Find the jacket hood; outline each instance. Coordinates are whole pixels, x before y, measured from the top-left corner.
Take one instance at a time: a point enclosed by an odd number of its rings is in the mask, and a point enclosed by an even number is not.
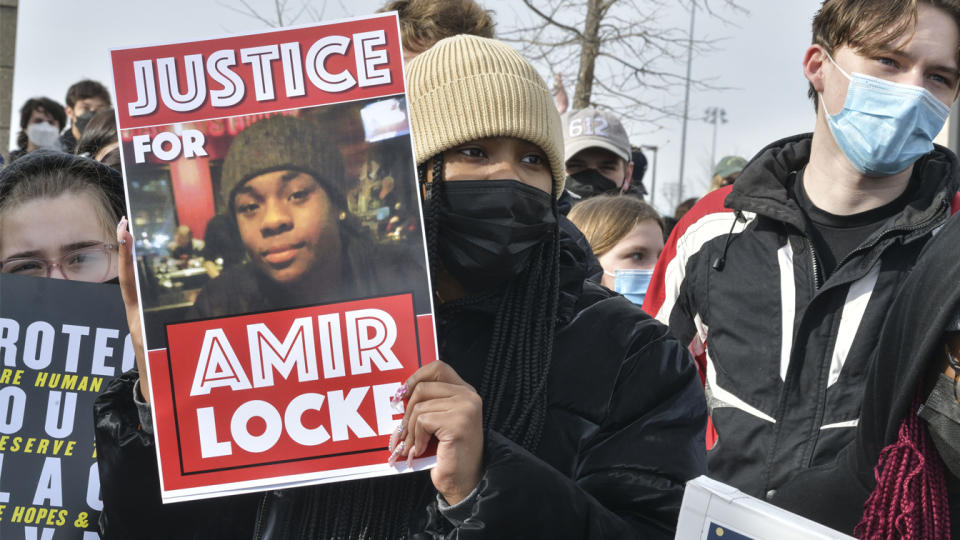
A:
[[[802,231],[806,225],[799,205],[791,198],[789,183],[792,174],[804,168],[809,163],[813,134],[807,133],[779,140],[767,146],[754,156],[739,176],[725,202],[728,208],[756,213],[789,224]],[[895,226],[908,228],[924,223],[944,211],[960,183],[960,161],[954,153],[945,147],[935,145],[934,150],[916,161],[914,174],[923,175],[917,195],[896,218]]]
[[[917,414],[910,407],[917,392],[929,392],[929,380],[943,369],[943,332],[960,308],[960,259],[956,254],[956,247],[960,242],[960,214],[951,217],[937,235],[927,244],[917,263],[895,298],[883,327],[867,381],[858,433],[858,474],[865,486],[874,486],[873,469],[883,447],[895,441],[901,423],[907,414]]]

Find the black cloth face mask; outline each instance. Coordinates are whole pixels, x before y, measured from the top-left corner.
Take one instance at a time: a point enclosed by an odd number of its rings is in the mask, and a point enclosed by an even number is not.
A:
[[[920,418],[927,422],[928,431],[935,446],[944,463],[954,477],[960,478],[960,405],[957,401],[954,394],[954,379],[944,374],[939,374],[934,387],[918,414]]]
[[[616,194],[620,188],[614,181],[608,178],[595,169],[589,168],[565,177],[565,188],[580,198],[584,199],[603,194]]]
[[[85,128],[94,115],[96,111],[86,111],[86,112],[76,117],[74,122],[79,132],[82,133],[84,132]]]
[[[441,204],[436,210],[438,233],[437,249],[443,267],[468,290],[478,292],[490,289],[509,280],[523,271],[529,258],[537,246],[555,234],[557,221],[554,201],[550,194],[515,180],[466,180],[462,181],[444,181]]]

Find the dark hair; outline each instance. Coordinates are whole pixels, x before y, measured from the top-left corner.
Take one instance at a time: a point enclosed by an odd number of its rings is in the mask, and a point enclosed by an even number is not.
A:
[[[122,178],[118,172],[94,160],[56,151],[38,150],[16,160],[0,171],[0,217],[7,210],[37,198],[52,198],[67,193],[88,193],[101,203],[98,217],[105,228],[112,231],[118,221],[126,212]]]
[[[500,296],[500,304],[495,317],[493,331],[478,391],[483,400],[483,423],[485,428],[493,429],[532,452],[538,448],[545,420],[547,375],[552,360],[559,292],[559,232],[555,229],[550,240],[542,242],[528,261],[522,273],[508,283],[505,290],[492,293]],[[418,168],[421,184],[428,187],[427,246],[431,272],[435,281],[441,264],[437,246],[441,233],[438,227],[438,208],[445,203],[442,153],[432,158],[432,182],[427,182],[425,164]],[[440,317],[453,315],[465,304],[461,300],[439,304],[438,313]]]
[[[107,89],[100,83],[96,81],[85,79],[74,84],[68,89],[65,100],[67,107],[73,107],[77,101],[92,98],[100,98],[108,105],[112,104],[111,98]]]
[[[31,117],[34,111],[39,110],[43,111],[52,116],[54,120],[58,122],[58,129],[63,129],[66,124],[66,115],[63,106],[51,99],[46,97],[36,97],[27,100],[20,110],[20,126],[21,130],[18,134],[16,140],[18,147],[22,150],[26,149],[28,142],[28,137],[26,131]]]
[[[492,11],[483,9],[475,0],[394,0],[386,3],[378,12],[398,11],[402,45],[407,49],[414,52],[422,52],[437,42],[445,38],[461,34],[469,34],[487,38],[493,38],[495,25]]]
[[[78,142],[74,154],[95,159],[98,152],[107,146],[118,141],[117,132],[113,108],[107,107],[96,111],[87,124]]]
[[[544,426],[547,406],[547,376],[551,365],[559,298],[559,232],[555,229],[550,239],[542,242],[528,261],[526,268],[502,290],[483,294],[483,299],[499,302],[478,390],[483,401],[483,427],[495,430],[530,451],[535,451],[539,445]],[[332,485],[319,494],[315,490],[307,491],[297,511],[308,517],[300,527],[300,537],[371,538],[399,538],[406,530],[412,513],[434,490],[428,474],[405,475]],[[432,159],[432,182],[427,183],[427,164],[417,166],[421,185],[429,186],[426,202],[427,246],[431,274],[435,280],[440,264],[437,247],[439,236],[437,210],[444,200],[443,162],[441,154]],[[437,318],[449,317],[481,298],[475,297],[438,304]]]
[[[674,218],[678,220],[687,212],[698,202],[699,198],[693,197],[695,198],[690,198],[683,201],[675,207]]]

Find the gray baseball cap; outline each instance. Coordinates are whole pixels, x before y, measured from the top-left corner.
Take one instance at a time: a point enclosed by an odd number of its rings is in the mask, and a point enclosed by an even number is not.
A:
[[[587,148],[596,147],[610,151],[627,162],[631,161],[631,146],[626,132],[620,121],[613,115],[608,112],[593,108],[586,108],[578,110],[571,111],[563,115],[564,141],[565,160],[569,160],[577,153]]]

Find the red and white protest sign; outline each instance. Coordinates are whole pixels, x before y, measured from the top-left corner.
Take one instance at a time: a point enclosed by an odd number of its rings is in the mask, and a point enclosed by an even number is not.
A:
[[[154,425],[164,502],[399,473],[387,463],[387,442],[403,415],[389,400],[415,370],[437,357],[425,244],[407,117],[398,24],[394,13],[315,26],[193,42],[112,51],[125,180],[137,253],[138,282],[148,363]],[[429,454],[413,462],[415,470],[433,465],[435,458]],[[324,142],[305,147],[304,139]]]

